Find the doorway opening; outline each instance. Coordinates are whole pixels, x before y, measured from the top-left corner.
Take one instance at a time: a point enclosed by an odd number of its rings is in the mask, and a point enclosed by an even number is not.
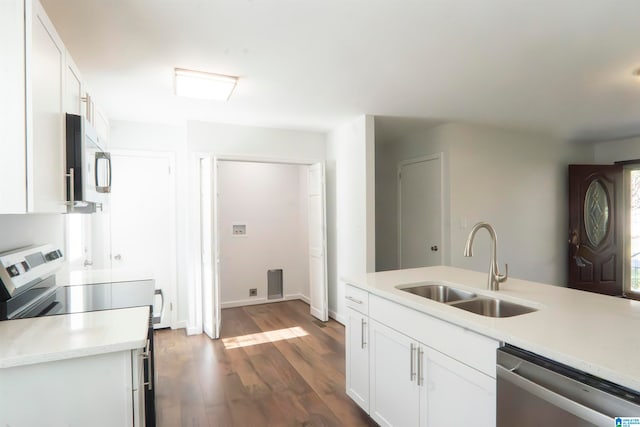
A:
[[[202,158],[200,167],[201,191],[201,239],[202,319],[204,332],[212,338],[220,337],[221,319],[220,309],[298,299],[310,304],[310,314],[325,322],[328,318],[326,258],[324,164],[300,163],[218,158]]]

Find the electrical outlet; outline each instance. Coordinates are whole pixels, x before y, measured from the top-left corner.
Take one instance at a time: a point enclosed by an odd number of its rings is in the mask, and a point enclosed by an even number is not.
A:
[[[257,288],[250,288],[249,291],[249,296],[257,296]]]

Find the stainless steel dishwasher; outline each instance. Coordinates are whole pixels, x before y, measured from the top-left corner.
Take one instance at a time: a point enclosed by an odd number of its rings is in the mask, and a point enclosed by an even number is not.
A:
[[[497,427],[520,427],[559,426],[566,427],[605,426],[612,427],[630,425],[639,425],[632,418],[637,418],[640,422],[640,395],[636,392],[537,355],[509,345],[505,345],[497,350]]]

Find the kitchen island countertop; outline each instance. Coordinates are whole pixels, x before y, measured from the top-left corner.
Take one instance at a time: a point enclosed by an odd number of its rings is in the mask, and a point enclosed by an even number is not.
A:
[[[503,342],[508,343],[640,392],[640,364],[637,359],[640,354],[640,301],[620,298],[511,278],[500,284],[500,291],[487,291],[487,274],[445,266],[438,266],[355,275],[343,278],[344,282],[358,287],[376,295]],[[396,286],[417,283],[427,281],[437,282],[472,291],[479,296],[494,297],[534,307],[537,311],[519,316],[504,318],[485,317],[399,290]]]

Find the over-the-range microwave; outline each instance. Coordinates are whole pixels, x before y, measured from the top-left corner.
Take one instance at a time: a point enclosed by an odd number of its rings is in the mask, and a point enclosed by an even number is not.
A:
[[[100,143],[97,133],[91,124],[81,116],[73,114],[66,114],[66,164],[68,212],[95,212],[96,208],[106,201],[107,193],[111,193],[111,158],[109,153],[104,151]]]

